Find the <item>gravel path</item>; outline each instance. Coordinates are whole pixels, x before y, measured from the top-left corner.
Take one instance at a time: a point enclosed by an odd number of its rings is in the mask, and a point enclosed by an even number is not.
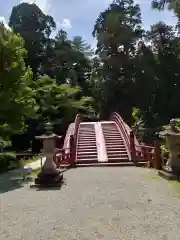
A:
[[[64,173],[65,183],[60,190],[51,190],[37,191],[34,189],[30,189],[28,185],[0,194],[1,205],[0,214],[0,239],[5,240],[94,240],[98,239],[109,240],[161,240],[180,240],[180,196],[174,186],[166,181],[158,177],[154,178],[154,172],[148,169],[131,167],[122,168],[105,168],[82,168],[70,170]]]

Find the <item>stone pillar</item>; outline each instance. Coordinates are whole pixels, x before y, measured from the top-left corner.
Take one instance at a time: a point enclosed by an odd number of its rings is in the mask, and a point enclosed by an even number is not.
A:
[[[166,133],[166,138],[168,146],[169,152],[169,157],[166,168],[167,169],[172,172],[179,175],[180,173],[180,133],[177,128],[175,119],[172,119],[170,122],[170,127],[168,131]]]
[[[43,142],[43,149],[46,159],[43,166],[42,167],[40,172],[35,180],[35,184],[39,185],[48,186],[55,185],[59,184],[62,180],[63,179],[63,175],[60,172],[56,167],[56,165],[54,161],[55,150],[56,144],[55,145],[55,140],[60,137],[56,135],[52,132],[52,127],[51,123],[47,123],[45,126],[46,133],[43,135],[35,137]]]
[[[169,152],[169,158],[167,164],[167,165],[172,171],[173,172],[177,174],[180,174],[180,133],[169,133],[167,136],[167,140]]]

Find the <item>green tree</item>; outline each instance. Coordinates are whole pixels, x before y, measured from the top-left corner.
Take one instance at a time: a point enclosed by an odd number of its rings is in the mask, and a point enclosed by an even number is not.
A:
[[[169,120],[173,117],[179,117],[180,89],[180,73],[179,69],[180,61],[180,39],[176,36],[175,31],[172,26],[169,26],[162,22],[159,22],[151,27],[151,31],[147,32],[146,43],[139,44],[137,53],[136,58],[136,79],[135,83],[136,97],[135,106],[140,109],[144,123],[148,127],[153,127],[162,125],[167,124]]]
[[[39,71],[40,63],[45,61],[44,60],[46,55],[46,50],[48,46],[49,42],[49,37],[53,29],[54,30],[56,26],[56,25],[52,17],[43,13],[40,9],[36,4],[20,3],[22,4],[16,5],[18,6],[13,7],[11,15],[9,20],[9,24],[15,33],[19,33],[23,38],[25,42],[25,48],[26,48],[28,52],[27,65],[30,65],[34,74],[35,74]]]
[[[179,70],[180,62],[180,39],[176,35],[175,31],[172,27],[160,22],[151,27],[151,31],[148,33],[148,37],[151,42],[153,46],[153,50],[157,60],[156,75],[158,80],[156,92],[156,97],[153,108],[153,111],[156,117],[156,122],[160,125],[166,123],[173,117],[179,117],[180,99],[180,68]]]
[[[103,65],[99,57],[98,56],[94,56],[92,59],[92,68],[91,72],[90,77],[87,82],[88,84],[89,95],[90,94],[91,94],[95,100],[95,105],[96,113],[101,117],[102,114],[103,116],[102,108],[103,110],[103,103],[104,103],[106,98],[105,97],[103,89],[104,80],[103,75]]]
[[[73,121],[77,112],[80,112],[86,115],[90,112],[94,111],[92,106],[93,102],[93,99],[88,97],[80,97],[81,88],[77,87],[73,87],[68,84],[57,84],[56,80],[51,78],[47,76],[39,76],[38,81],[35,83],[36,87],[36,96],[37,102],[39,106],[38,115],[39,122],[43,123],[43,122],[48,120],[55,124],[60,125],[61,123],[61,129],[65,130],[69,123]]]
[[[156,92],[158,84],[157,71],[157,60],[155,55],[152,49],[153,46],[149,45],[147,45],[142,41],[143,42],[139,42],[137,49],[135,60],[136,64],[135,75],[134,96],[134,107],[136,107],[140,110],[137,114],[141,113],[141,118],[143,121],[145,125],[150,125],[150,126],[154,124],[154,116],[152,108],[156,103]]]
[[[153,0],[152,5],[152,7],[156,9],[163,10],[165,8],[166,4],[167,6],[170,10],[174,10],[174,12],[178,13],[180,10],[180,1],[178,0]]]
[[[27,53],[24,47],[24,41],[19,35],[15,35],[13,32],[9,31],[1,24],[0,27],[0,132],[1,136],[5,136],[5,134],[23,130],[25,123],[25,118],[30,115],[34,113],[36,105],[34,98],[34,92],[31,87],[32,83],[32,72],[29,67],[25,66],[24,58],[26,57]]]
[[[105,81],[104,80],[103,88],[105,99],[103,106],[105,112],[107,113],[114,110],[119,111],[126,120],[130,121],[131,117],[133,102],[133,95],[134,73],[134,56],[136,48],[136,43],[142,36],[141,21],[141,17],[139,5],[134,4],[133,0],[116,0],[111,4],[110,4],[109,8],[100,14],[95,24],[93,34],[97,39],[97,53],[100,57],[103,65],[102,75]]]
[[[59,84],[65,83],[69,83],[73,86],[78,86],[83,89],[85,96],[87,93],[87,80],[89,76],[91,69],[91,59],[87,55],[87,49],[84,44],[85,44],[82,39],[78,40],[69,41],[66,31],[60,30],[54,40],[52,39],[50,40],[49,51],[47,55],[47,60],[43,67],[41,73],[45,73],[51,77],[56,79]]]
[[[83,40],[84,39],[80,36],[77,36],[73,37],[72,41],[72,45],[74,49],[78,52],[80,52],[84,54],[85,56],[90,57],[93,55],[93,51],[90,45],[85,42],[87,41]]]
[[[177,27],[180,32],[180,0],[153,0],[152,3],[152,8],[154,9],[158,9],[160,11],[164,10],[166,6],[170,11],[172,10],[175,14],[177,18]]]

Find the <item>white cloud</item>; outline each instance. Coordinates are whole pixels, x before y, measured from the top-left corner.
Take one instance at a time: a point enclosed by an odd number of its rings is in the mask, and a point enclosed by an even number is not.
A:
[[[8,24],[5,18],[1,16],[0,17],[0,22],[2,22],[7,29],[10,30],[11,30],[11,29]]]
[[[30,4],[35,3],[38,7],[39,5],[39,7],[43,12],[47,14],[49,10],[50,4],[49,6],[48,0],[22,0],[19,2],[23,3],[21,2],[26,2]]]
[[[65,18],[64,18],[61,23],[58,24],[58,27],[59,25],[62,29],[67,30],[72,28],[71,21],[69,19]]]

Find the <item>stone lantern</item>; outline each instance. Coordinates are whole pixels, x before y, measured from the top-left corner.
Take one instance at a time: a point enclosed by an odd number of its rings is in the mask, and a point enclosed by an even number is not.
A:
[[[180,172],[180,133],[177,129],[176,124],[176,120],[174,119],[173,118],[170,122],[170,128],[166,131],[164,133],[165,137],[166,136],[168,148],[169,150],[169,158],[166,165],[165,169],[168,170],[177,175],[178,174],[179,176]]]
[[[46,158],[46,159],[43,166],[42,167],[40,172],[35,180],[35,184],[38,185],[49,186],[56,185],[62,182],[63,178],[63,176],[60,172],[56,167],[56,165],[54,161],[54,157],[56,150],[55,145],[55,141],[57,138],[61,138],[61,136],[59,136],[55,135],[52,131],[52,124],[48,122],[48,123],[45,124],[45,134],[36,137],[36,139],[38,139],[42,141],[43,143],[43,152]]]

